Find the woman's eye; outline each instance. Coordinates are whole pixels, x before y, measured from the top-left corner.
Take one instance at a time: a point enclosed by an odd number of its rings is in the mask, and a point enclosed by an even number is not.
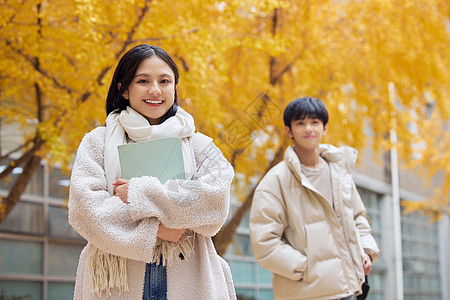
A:
[[[145,83],[148,81],[144,79],[141,79],[136,82],[138,83]]]
[[[166,84],[170,83],[171,82],[167,79],[163,79],[162,81],[161,79],[161,83]]]

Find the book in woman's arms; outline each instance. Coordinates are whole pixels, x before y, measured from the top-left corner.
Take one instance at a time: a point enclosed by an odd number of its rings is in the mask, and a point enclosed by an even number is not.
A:
[[[163,183],[170,179],[185,179],[185,174],[183,158],[180,139],[177,137],[126,144],[118,146],[119,157],[121,168],[122,178],[129,179],[133,177],[150,176],[156,177]]]

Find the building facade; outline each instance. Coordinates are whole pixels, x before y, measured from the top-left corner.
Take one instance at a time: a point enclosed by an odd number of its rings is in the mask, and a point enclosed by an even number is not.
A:
[[[0,226],[0,300],[25,299],[72,299],[75,276],[79,255],[86,242],[69,226],[67,212],[68,176],[63,174],[57,169],[50,170],[47,166],[42,165],[32,179],[20,201]],[[17,167],[13,172],[12,178],[0,181],[0,197],[6,197],[10,187],[22,169]],[[7,162],[1,161],[0,168]]]

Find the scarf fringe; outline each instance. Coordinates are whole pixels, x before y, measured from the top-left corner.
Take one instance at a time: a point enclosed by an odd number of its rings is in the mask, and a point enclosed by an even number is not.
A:
[[[120,295],[129,291],[127,277],[127,269],[126,258],[121,257],[102,251],[91,244],[89,249],[88,258],[89,275],[93,293],[100,297],[104,291],[107,297],[111,296],[111,289],[118,288]],[[151,263],[161,263],[165,266],[170,266],[182,255],[183,259],[188,259],[194,251],[195,239],[195,232],[189,235],[183,235],[179,241],[175,243],[158,239],[156,243]]]
[[[170,266],[182,255],[183,258],[188,259],[194,251],[195,237],[195,233],[190,235],[183,235],[179,241],[175,243],[158,239],[153,255],[151,263],[163,264],[165,266]]]
[[[125,293],[129,291],[128,286],[126,264],[126,258],[107,253],[97,248],[91,244],[89,249],[88,258],[89,275],[93,293],[100,297],[101,297],[104,290],[107,296],[111,296],[111,289],[118,288],[119,290],[119,294]]]

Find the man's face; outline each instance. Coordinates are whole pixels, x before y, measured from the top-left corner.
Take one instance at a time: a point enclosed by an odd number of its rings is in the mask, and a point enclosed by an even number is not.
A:
[[[293,138],[295,145],[295,147],[304,150],[314,150],[318,148],[322,138],[326,131],[327,127],[319,118],[313,117],[305,117],[304,119],[292,120],[290,128],[286,125],[285,130],[289,137]]]

